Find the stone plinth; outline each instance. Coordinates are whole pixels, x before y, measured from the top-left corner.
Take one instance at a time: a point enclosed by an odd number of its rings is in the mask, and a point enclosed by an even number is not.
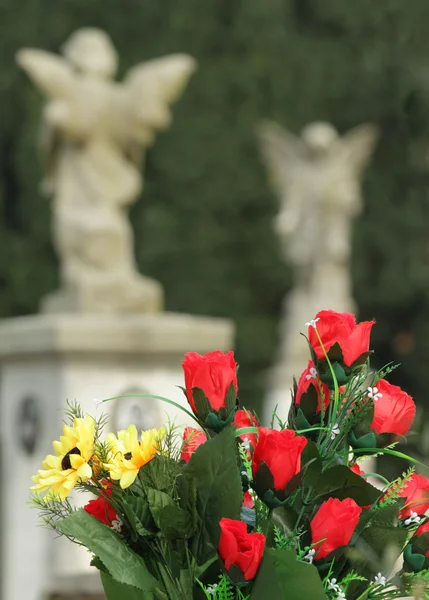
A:
[[[75,578],[82,583],[81,575],[90,572],[88,552],[64,539],[55,539],[53,534],[37,525],[37,511],[27,505],[32,475],[36,473],[44,456],[52,451],[51,442],[60,436],[67,401],[77,400],[85,412],[96,414],[108,413],[110,417],[109,429],[114,431],[133,422],[140,428],[158,426],[166,422],[166,414],[178,424],[187,423],[182,412],[158,400],[136,397],[111,401],[96,408],[94,400],[127,394],[147,393],[164,396],[186,406],[184,394],[177,386],[183,383],[181,364],[184,352],[193,351],[203,353],[217,349],[226,351],[233,347],[234,330],[232,324],[226,320],[164,313],[157,315],[125,316],[84,315],[43,315],[11,319],[0,322],[0,331],[1,471],[1,524],[2,598],[9,600],[40,600],[63,591],[51,587],[62,578]],[[83,503],[88,500],[79,495],[76,500]],[[92,590],[79,589],[81,596]]]
[[[48,594],[45,600],[105,600],[106,597],[104,593],[98,572],[94,569],[93,573],[76,577],[63,577],[55,578],[51,583],[51,588],[56,591]]]

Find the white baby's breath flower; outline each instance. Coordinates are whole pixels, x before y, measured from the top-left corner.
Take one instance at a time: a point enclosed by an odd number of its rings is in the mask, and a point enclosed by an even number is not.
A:
[[[94,398],[94,400],[93,401],[96,407],[102,403],[104,401],[99,399]]]
[[[119,517],[117,516],[115,520],[113,520],[111,526],[117,533],[121,533],[123,525],[123,523]]]
[[[340,432],[339,426],[337,422],[333,427],[331,433],[330,438],[331,436],[331,440],[335,439],[335,438]]]
[[[316,553],[315,549],[310,549],[307,553],[303,558],[303,560],[305,560],[309,562],[311,565],[313,562],[315,553]]]
[[[413,523],[420,523],[421,519],[419,515],[416,512],[412,511],[409,517],[404,521],[405,526],[407,526]]]
[[[216,594],[216,590],[218,586],[218,584],[213,584],[213,585],[206,588],[206,590],[209,594],[214,595]]]
[[[377,387],[368,387],[367,389],[368,393],[368,397],[372,399],[375,402],[380,398],[384,395],[383,394],[379,392]]]
[[[315,367],[312,367],[310,370],[309,374],[306,375],[306,380],[315,379],[316,379],[317,375],[317,371]]]
[[[244,449],[248,451],[249,449],[250,451],[250,445],[251,443],[248,437],[244,437],[241,443]]]
[[[310,321],[305,323],[306,328],[312,326],[315,330],[317,326],[316,323],[321,319],[319,318],[315,318],[317,319],[310,320]]]
[[[387,582],[387,579],[380,573],[378,573],[375,577],[375,578],[373,583],[381,586],[385,586]]]
[[[337,583],[337,579],[335,578],[331,578],[333,579],[328,580],[328,590],[332,590],[337,592],[340,591],[340,588],[338,584]]]

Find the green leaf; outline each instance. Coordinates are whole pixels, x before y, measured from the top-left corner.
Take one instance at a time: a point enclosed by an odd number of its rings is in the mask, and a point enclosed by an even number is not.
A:
[[[425,554],[418,553],[413,551],[412,544],[408,543],[404,550],[404,564],[406,569],[415,572],[420,572],[424,567],[426,560]]]
[[[196,412],[198,417],[202,422],[206,421],[207,417],[213,410],[208,399],[203,390],[195,386],[192,390],[192,394],[194,402],[196,408]]]
[[[400,555],[408,535],[407,529],[398,527],[378,525],[371,520],[368,526],[357,536],[352,538],[351,544],[353,547],[345,549],[346,555],[359,573],[370,578],[372,574],[380,572],[390,572],[393,568],[397,559]]]
[[[325,471],[318,477],[313,477],[312,486],[319,500],[323,501],[331,497],[340,499],[351,498],[360,506],[364,506],[371,505],[378,500],[381,494],[379,490],[367,482],[362,477],[352,472],[346,465],[337,465]]]
[[[220,533],[219,522],[222,517],[239,519],[243,498],[241,479],[239,471],[234,428],[229,426],[219,434],[202,445],[195,451],[188,463],[184,468],[184,472],[187,476],[195,479],[197,488],[197,508],[200,524],[192,543],[193,552],[198,564],[202,564],[211,558],[218,544]]]
[[[236,408],[237,404],[237,396],[234,385],[232,382],[229,387],[225,398],[225,402],[226,410],[228,414]]]
[[[148,502],[143,496],[127,496],[125,500],[122,501],[122,507],[125,514],[132,529],[137,535],[144,536],[151,535],[155,524],[150,511]]]
[[[180,473],[180,467],[178,463],[171,458],[164,455],[158,455],[140,470],[140,476],[147,486],[162,491],[167,492],[173,489],[177,474]]]
[[[279,550],[270,548],[265,550],[263,560],[255,581],[250,600],[266,600],[270,599],[283,600],[327,600],[317,569],[312,565],[297,560],[294,550]]]
[[[99,558],[108,570],[111,576],[120,583],[128,584],[142,591],[153,591],[157,585],[157,581],[148,571],[142,558],[129,548],[116,533],[83,510],[81,509],[59,521],[57,527],[64,534],[72,537],[80,542]]]
[[[192,526],[195,529],[197,525],[198,514],[196,505],[197,501],[197,487],[195,478],[188,476],[182,472],[182,475],[177,480],[177,491],[179,498],[179,506],[190,514]]]
[[[195,528],[192,525],[191,515],[189,513],[177,506],[166,506],[159,512],[159,527],[161,531],[167,539],[183,539],[189,537],[193,534]]]
[[[126,584],[120,583],[111,577],[108,573],[102,572],[101,575],[101,579],[107,600],[155,600],[155,596],[150,592],[143,592],[134,587]]]

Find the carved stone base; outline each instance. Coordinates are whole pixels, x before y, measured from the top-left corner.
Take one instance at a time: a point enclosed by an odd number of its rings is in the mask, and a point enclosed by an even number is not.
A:
[[[177,408],[141,394],[161,395],[187,407],[183,391],[176,386],[183,384],[182,360],[185,352],[192,351],[203,353],[218,349],[224,351],[233,349],[234,327],[230,321],[182,314],[161,313],[134,315],[53,314],[7,319],[0,322],[0,355],[1,449],[0,456],[1,584],[0,595],[3,600],[89,599],[98,600],[102,591],[98,573],[90,564],[91,556],[86,550],[38,526],[37,511],[27,505],[32,475],[36,474],[45,455],[52,452],[52,442],[61,434],[67,400],[78,401],[84,412],[97,415],[106,414],[110,417],[108,431],[117,431],[132,423],[143,429],[162,426],[168,417],[178,425],[189,425],[192,421]],[[73,494],[73,501],[78,507],[89,499],[83,494]],[[94,401],[118,396],[122,398],[96,406]],[[97,580],[99,588],[85,586],[92,574]],[[64,581],[70,579],[75,587],[65,587]]]
[[[46,296],[41,300],[41,313],[65,313],[130,314],[160,313],[164,306],[164,292],[160,283],[148,277],[140,276],[122,281],[92,283],[79,289],[61,289]]]

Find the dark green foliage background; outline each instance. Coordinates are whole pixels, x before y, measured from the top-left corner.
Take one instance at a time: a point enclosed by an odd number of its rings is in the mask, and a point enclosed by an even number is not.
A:
[[[82,26],[100,26],[109,32],[121,55],[120,76],[137,61],[176,51],[188,52],[198,59],[199,67],[181,101],[175,106],[173,127],[159,136],[146,161],[144,197],[132,210],[140,270],[159,279],[165,286],[168,310],[232,317],[238,325],[237,356],[241,366],[241,396],[258,404],[262,396],[265,372],[273,360],[281,303],[292,282],[290,269],[283,264],[271,226],[277,205],[260,162],[254,130],[259,118],[274,118],[296,133],[309,121],[327,118],[342,132],[366,120],[379,124],[383,134],[365,181],[365,209],[355,228],[353,269],[354,291],[361,318],[378,318],[373,338],[378,362],[400,361],[404,364],[390,379],[405,386],[423,406],[429,381],[429,177],[426,157],[429,147],[429,2],[396,0],[347,2],[343,0],[95,0],[0,0],[0,251],[0,316],[23,314],[36,311],[40,297],[57,286],[58,266],[51,246],[49,202],[37,192],[42,170],[35,159],[41,97],[14,63],[14,54],[21,46],[35,46],[55,51],[73,30]]]

